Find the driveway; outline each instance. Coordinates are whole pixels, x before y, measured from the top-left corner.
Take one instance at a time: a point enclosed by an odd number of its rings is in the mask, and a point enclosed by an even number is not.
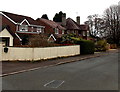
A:
[[[41,68],[33,71],[25,72],[13,75],[11,75],[3,77],[2,78],[3,85],[2,86],[4,90],[118,90],[118,54],[120,54],[120,53],[111,53],[113,54],[105,55],[100,57],[92,58],[76,62],[69,63],[57,66],[49,67],[45,68]]]

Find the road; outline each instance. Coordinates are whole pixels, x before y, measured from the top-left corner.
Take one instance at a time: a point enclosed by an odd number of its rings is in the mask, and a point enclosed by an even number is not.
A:
[[[2,78],[2,86],[4,90],[118,90],[118,54],[120,54],[120,53],[113,53],[111,54],[99,57],[88,59],[71,63],[64,64],[56,66],[51,67],[43,68],[37,70],[21,73],[13,75],[6,76]]]

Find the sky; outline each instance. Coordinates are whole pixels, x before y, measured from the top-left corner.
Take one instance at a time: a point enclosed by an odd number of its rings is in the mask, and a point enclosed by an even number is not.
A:
[[[76,21],[76,16],[80,16],[80,21],[82,25],[87,19],[87,16],[95,14],[103,14],[104,10],[110,6],[113,5],[118,4],[118,3],[120,0],[2,0],[1,2],[0,0],[1,4],[0,7],[0,11],[4,11],[13,13],[23,15],[32,17],[34,19],[40,18],[43,14],[47,14],[49,19],[52,20],[53,20],[54,15],[60,11],[64,11],[62,12],[66,13],[66,17],[68,18],[69,17]]]

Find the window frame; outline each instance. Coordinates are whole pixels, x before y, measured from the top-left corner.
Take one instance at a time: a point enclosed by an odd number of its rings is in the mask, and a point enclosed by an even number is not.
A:
[[[19,28],[20,31],[23,32],[27,32],[28,30],[28,25],[20,25]]]

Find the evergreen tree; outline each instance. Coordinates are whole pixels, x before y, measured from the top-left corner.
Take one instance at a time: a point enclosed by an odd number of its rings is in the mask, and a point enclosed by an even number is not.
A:
[[[43,18],[49,20],[48,16],[46,15],[48,14],[43,14],[41,18]]]

